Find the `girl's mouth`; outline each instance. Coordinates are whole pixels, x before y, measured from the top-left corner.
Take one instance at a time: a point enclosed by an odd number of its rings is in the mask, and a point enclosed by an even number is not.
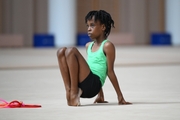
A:
[[[91,37],[91,33],[88,33],[88,36]]]

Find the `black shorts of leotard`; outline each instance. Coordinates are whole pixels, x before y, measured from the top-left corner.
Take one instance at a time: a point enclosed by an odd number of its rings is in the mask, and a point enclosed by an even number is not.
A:
[[[78,84],[78,86],[80,89],[81,87],[82,93],[80,97],[85,98],[91,98],[97,95],[99,92],[102,86],[99,76],[98,76],[94,74],[90,71],[89,75],[86,77],[84,81]]]

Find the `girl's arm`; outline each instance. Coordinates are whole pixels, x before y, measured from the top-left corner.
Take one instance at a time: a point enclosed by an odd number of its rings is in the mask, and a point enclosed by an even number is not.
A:
[[[121,104],[131,104],[128,102],[126,102],[120,89],[120,87],[116,76],[114,70],[115,53],[115,49],[114,45],[110,42],[106,42],[104,46],[104,51],[106,55],[107,59],[107,63],[108,69],[107,73],[110,80],[117,94],[118,99],[118,103]]]
[[[109,103],[106,101],[104,101],[104,98],[103,89],[101,88],[100,92],[99,92],[97,97],[94,102],[95,103]]]

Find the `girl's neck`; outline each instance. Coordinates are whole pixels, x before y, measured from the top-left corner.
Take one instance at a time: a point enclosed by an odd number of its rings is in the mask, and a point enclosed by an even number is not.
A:
[[[94,40],[94,43],[98,45],[101,45],[102,42],[108,38],[102,37],[104,38]]]
[[[105,40],[97,41],[95,39],[94,43],[97,45],[101,45],[101,43]]]

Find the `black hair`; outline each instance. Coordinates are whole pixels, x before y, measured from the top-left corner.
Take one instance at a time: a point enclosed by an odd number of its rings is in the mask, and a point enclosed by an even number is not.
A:
[[[87,23],[87,21],[92,19],[94,16],[95,23],[98,19],[102,25],[103,24],[104,24],[106,28],[105,31],[105,37],[108,37],[109,33],[110,35],[111,27],[114,27],[114,21],[112,19],[110,14],[103,10],[98,10],[100,11],[91,11],[86,15],[85,19],[85,23]]]

